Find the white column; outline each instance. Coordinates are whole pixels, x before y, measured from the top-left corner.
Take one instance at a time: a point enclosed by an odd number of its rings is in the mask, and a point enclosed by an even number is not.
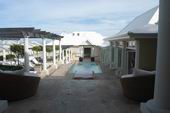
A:
[[[70,60],[72,60],[72,49],[70,49]]]
[[[64,55],[65,51],[66,50],[62,50],[62,59],[64,64],[65,60],[65,55],[64,57],[65,53]]]
[[[70,51],[72,50],[68,49],[68,54],[69,52],[68,59],[69,63],[70,62],[71,56],[71,55]]]
[[[84,55],[84,47],[82,45],[81,52],[81,56],[83,59]]]
[[[47,70],[47,66],[46,61],[47,61],[46,56],[46,41],[44,37],[43,40],[43,70]]]
[[[3,63],[7,62],[6,61],[6,57],[5,44],[5,40],[2,41],[3,45]]]
[[[140,55],[139,51],[140,47],[140,43],[139,40],[136,40],[135,42],[136,46],[135,44],[136,48],[136,52],[135,59],[135,68],[139,68],[139,59]]]
[[[56,65],[56,53],[55,42],[56,40],[54,38],[53,43],[53,65]]]
[[[62,50],[61,39],[59,41],[59,61],[62,61]]]
[[[64,50],[66,51],[66,57],[65,60],[66,58],[66,63],[68,63],[68,49]]]
[[[90,57],[94,57],[94,47],[91,47],[91,53]]]
[[[159,13],[160,11],[159,18],[159,25],[158,40],[157,57],[156,76],[155,85],[154,98],[153,100],[150,100],[146,103],[141,104],[141,109],[142,113],[170,113],[170,50],[169,52],[170,44],[170,31],[169,33],[170,26],[170,22],[169,17],[170,19],[170,13],[167,12],[170,10],[170,0],[160,0]]]
[[[30,69],[29,65],[30,61],[29,63],[29,47],[28,36],[25,36],[24,39],[24,67],[25,65],[24,70],[25,72],[29,72],[29,67]]]

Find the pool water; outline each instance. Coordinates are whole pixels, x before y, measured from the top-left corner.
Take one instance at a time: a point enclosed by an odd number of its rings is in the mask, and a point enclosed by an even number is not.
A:
[[[70,68],[70,73],[81,73],[94,72],[95,74],[99,74],[102,73],[101,67],[94,62],[80,62],[80,63],[73,65],[71,69]]]

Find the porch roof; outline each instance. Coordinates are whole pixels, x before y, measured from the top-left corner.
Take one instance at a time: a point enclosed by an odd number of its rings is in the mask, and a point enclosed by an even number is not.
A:
[[[0,28],[0,39],[5,40],[18,40],[25,37],[34,38],[43,38],[54,39],[59,40],[64,37],[61,36],[53,33],[52,33],[44,31],[41,31],[41,29],[36,29],[33,27],[19,27],[17,28]]]

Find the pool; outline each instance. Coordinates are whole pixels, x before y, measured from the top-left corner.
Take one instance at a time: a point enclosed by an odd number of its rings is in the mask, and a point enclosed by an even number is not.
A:
[[[70,68],[70,73],[74,73],[72,74],[77,73],[83,73],[81,74],[85,73],[90,72],[95,72],[93,73],[98,74],[102,73],[101,67],[94,62],[80,62],[80,63],[73,65],[71,69]]]

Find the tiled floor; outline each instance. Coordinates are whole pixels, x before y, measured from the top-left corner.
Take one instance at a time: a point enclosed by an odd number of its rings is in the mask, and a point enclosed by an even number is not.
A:
[[[104,73],[98,78],[95,80],[73,80],[67,73],[68,69],[71,65],[64,66],[66,65],[63,65],[54,73],[50,76],[43,79],[40,84],[39,89],[36,95],[35,96],[21,101],[9,103],[9,108],[3,113],[140,113],[139,108],[139,103],[137,103],[128,99],[122,95],[122,92],[119,81],[114,75],[112,71],[106,69],[108,69],[107,67],[103,68]]]

